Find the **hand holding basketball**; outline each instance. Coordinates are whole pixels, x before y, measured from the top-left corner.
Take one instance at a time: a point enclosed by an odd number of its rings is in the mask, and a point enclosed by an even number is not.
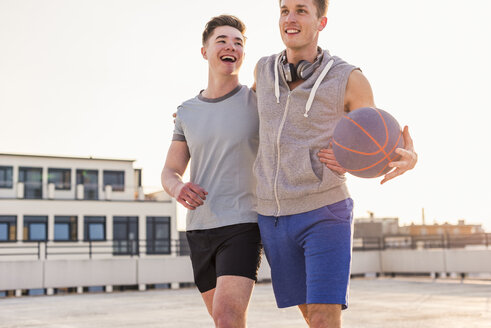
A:
[[[396,119],[387,112],[380,109],[369,107],[363,107],[350,112],[343,116],[336,126],[333,133],[332,144],[333,151],[336,159],[343,168],[348,172],[353,175],[364,178],[373,178],[381,176],[393,169],[388,164],[393,161],[398,161],[401,156],[394,149],[404,147],[404,141],[400,127]]]
[[[382,184],[414,167],[417,161],[417,156],[414,150],[413,143],[406,126],[402,132],[396,119],[387,112],[380,109],[369,107],[364,107],[355,110],[344,116],[337,124],[333,134],[332,151],[323,150],[321,160],[330,169],[337,172],[341,172],[340,168],[344,168],[348,172],[358,177],[369,178],[384,176]]]
[[[390,162],[388,166],[396,169],[386,174],[380,184],[382,184],[398,176],[415,167],[418,159],[417,153],[414,150],[413,141],[409,133],[408,126],[404,126],[403,135],[405,146],[405,148],[398,148],[394,151],[401,156],[401,160]]]

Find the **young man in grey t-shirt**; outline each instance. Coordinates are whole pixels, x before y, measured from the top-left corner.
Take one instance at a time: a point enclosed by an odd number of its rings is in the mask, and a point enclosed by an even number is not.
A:
[[[162,185],[167,192],[189,210],[187,215],[186,232],[190,247],[195,281],[210,314],[213,318],[217,327],[246,327],[246,313],[256,277],[262,248],[257,220],[254,191],[255,185],[252,170],[258,147],[258,119],[255,94],[248,88],[239,84],[238,73],[243,60],[244,35],[245,25],[234,16],[223,15],[214,18],[207,23],[203,36],[202,56],[208,61],[209,71],[207,88],[194,98],[184,102],[178,109],[173,138],[162,174]],[[191,158],[190,182],[184,183],[181,178]]]

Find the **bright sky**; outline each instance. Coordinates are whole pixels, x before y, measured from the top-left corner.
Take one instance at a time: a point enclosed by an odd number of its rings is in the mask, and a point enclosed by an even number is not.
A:
[[[250,0],[246,1],[204,0],[171,1],[156,0],[0,0],[0,152],[109,157],[138,159],[137,166],[143,168],[143,183],[154,190],[160,185],[160,173],[171,138],[173,126],[171,115],[182,101],[195,96],[207,84],[207,63],[200,56],[201,36],[204,25],[211,17],[224,13],[237,15],[247,26],[246,58],[241,73],[241,84],[252,85],[253,67],[260,57],[280,52],[283,48],[278,29],[279,6],[276,0]],[[419,163],[413,171],[380,187],[379,181],[349,177],[348,184],[355,202],[355,217],[366,217],[371,210],[378,217],[399,217],[402,223],[421,222],[421,208],[425,208],[427,222],[454,222],[464,218],[469,223],[482,223],[491,232],[491,156],[487,146],[491,140],[488,125],[491,118],[489,100],[491,82],[490,1],[422,0],[404,1],[384,0],[331,0],[327,28],[321,33],[319,45],[360,68],[371,82],[377,106],[393,114],[402,125],[409,125],[419,157]]]

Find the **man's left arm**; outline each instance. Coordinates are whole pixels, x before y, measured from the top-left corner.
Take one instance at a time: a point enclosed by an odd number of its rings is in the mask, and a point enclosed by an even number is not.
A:
[[[359,70],[355,70],[350,73],[345,93],[344,106],[345,111],[349,112],[359,108],[366,107],[376,108],[374,102],[372,89],[366,77]],[[394,151],[401,156],[400,161],[390,162],[389,166],[395,169],[386,174],[380,184],[382,184],[400,175],[413,168],[417,162],[417,155],[414,149],[413,142],[406,125],[403,130],[403,135],[405,148],[398,148]],[[321,149],[318,155],[321,161],[329,168],[338,173],[343,174],[347,171],[339,165],[335,158],[332,148],[330,147],[327,149]]]

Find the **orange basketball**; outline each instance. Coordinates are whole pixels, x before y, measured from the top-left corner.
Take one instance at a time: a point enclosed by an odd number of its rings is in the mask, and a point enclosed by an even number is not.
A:
[[[335,128],[333,136],[333,149],[337,162],[350,173],[356,176],[366,178],[372,178],[381,176],[393,169],[387,165],[392,161],[397,161],[401,156],[394,152],[396,148],[404,148],[404,143],[400,126],[396,119],[387,112],[380,109],[365,107],[353,111],[344,116],[338,123]]]

